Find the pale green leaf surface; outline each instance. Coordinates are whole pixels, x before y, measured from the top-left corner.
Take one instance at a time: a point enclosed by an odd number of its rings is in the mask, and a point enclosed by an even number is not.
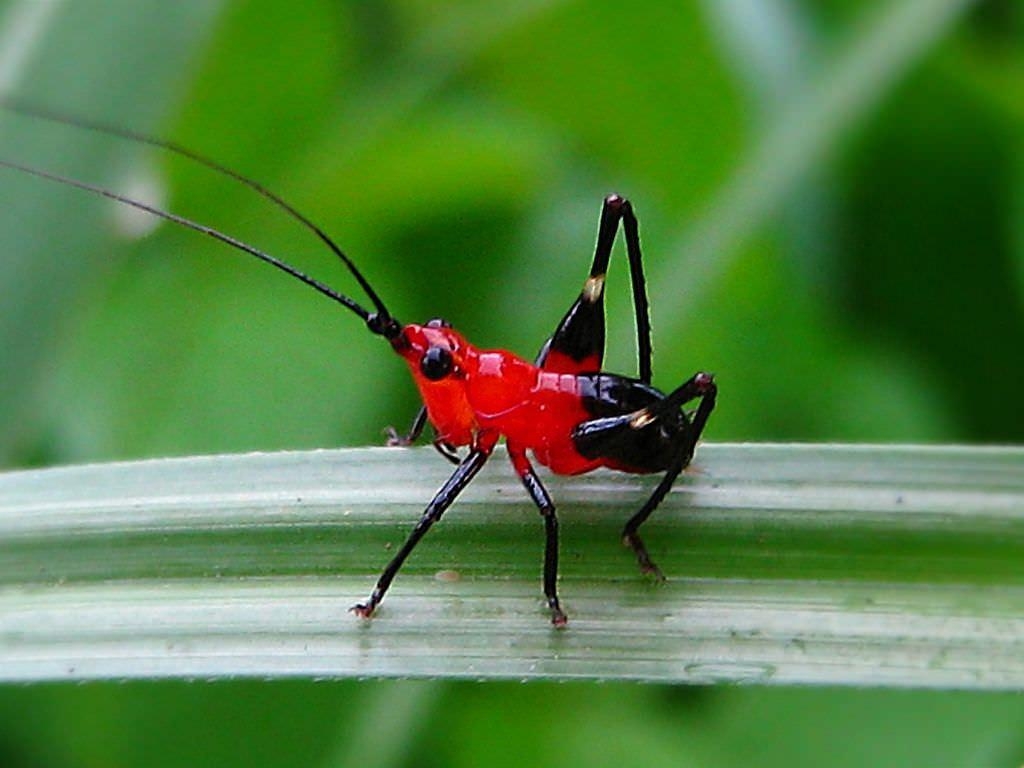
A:
[[[563,533],[561,594],[571,622],[564,632],[550,627],[540,596],[542,525],[502,455],[498,455],[414,553],[373,621],[366,622],[345,612],[362,598],[449,469],[431,450],[370,449],[189,458],[0,474],[0,676],[8,680],[249,676],[434,676],[454,678],[578,678],[1012,688],[1024,684],[1024,576],[1024,449],[1008,448],[750,445],[708,445],[644,530],[653,555],[670,577],[663,586],[646,582],[617,538],[621,525],[655,480],[608,473],[546,480],[559,506]]]
[[[94,3],[24,0],[3,6],[0,29],[0,100],[12,96],[83,115],[121,114],[125,122],[141,130],[152,125],[178,94],[186,66],[219,12],[221,2],[136,3],[131,0],[111,0],[100,7]],[[5,171],[0,180],[0,345],[4,353],[0,389],[0,460],[9,461],[7,454],[37,417],[38,394],[33,391],[46,376],[58,337],[80,289],[105,268],[125,233],[118,233],[114,215],[102,216],[103,205],[79,206],[73,190],[55,190],[40,184],[19,185],[13,172]],[[106,183],[131,167],[138,154],[93,135],[78,133],[71,142],[67,133],[5,111],[0,114],[0,153],[7,159],[43,166],[65,174]],[[28,7],[33,24],[14,23],[24,17]],[[88,41],[97,39],[104,43],[91,48]]]

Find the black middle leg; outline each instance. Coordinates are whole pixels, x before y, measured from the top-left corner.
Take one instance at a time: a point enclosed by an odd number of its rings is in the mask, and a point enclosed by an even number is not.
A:
[[[567,622],[567,617],[560,606],[557,593],[558,551],[558,523],[553,502],[537,476],[523,450],[509,444],[508,449],[513,466],[538,509],[545,523],[545,545],[543,583],[544,592],[551,615],[552,624],[557,627],[564,627]]]

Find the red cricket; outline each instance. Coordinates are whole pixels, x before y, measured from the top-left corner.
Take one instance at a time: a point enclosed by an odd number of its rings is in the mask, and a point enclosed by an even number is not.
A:
[[[391,434],[390,445],[408,445],[417,440],[428,420],[435,431],[434,447],[458,467],[429,503],[410,535],[382,572],[368,599],[350,609],[365,619],[373,614],[408,555],[486,462],[499,440],[504,436],[512,465],[541,514],[545,528],[543,588],[553,625],[564,626],[567,620],[557,595],[558,525],[555,508],[529,458],[558,474],[577,475],[601,467],[632,473],[665,473],[649,498],[625,524],[622,539],[634,552],[642,570],[663,579],[637,531],[662,500],[690,460],[715,402],[717,388],[710,374],[700,372],[666,395],[651,385],[650,327],[637,219],[628,200],[613,194],[604,199],[594,259],[580,294],[532,363],[506,350],[478,350],[444,320],[435,319],[423,324],[401,324],[390,312],[352,261],[322,229],[263,186],[184,147],[117,127],[73,117],[8,99],[3,108],[20,114],[145,143],[185,157],[247,185],[277,205],[318,236],[346,266],[373,304],[374,312],[276,258],[215,229],[100,187],[0,158],[1,166],[101,195],[210,236],[278,268],[357,314],[406,361],[424,403],[407,435]],[[634,378],[601,371],[605,342],[604,282],[613,242],[621,222],[631,276],[638,343],[638,375]],[[688,412],[682,406],[699,399],[696,410]]]

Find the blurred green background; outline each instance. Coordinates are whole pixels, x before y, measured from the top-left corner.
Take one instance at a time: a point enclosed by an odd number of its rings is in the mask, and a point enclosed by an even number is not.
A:
[[[640,217],[652,298],[656,383],[667,390],[699,368],[716,372],[723,395],[708,431],[709,440],[1022,442],[1024,432],[1024,7],[1016,0],[971,3],[964,0],[713,0],[640,4],[538,0],[510,3],[391,1],[277,3],[264,0],[10,0],[0,3],[0,89],[47,106],[175,139],[265,183],[324,226],[360,264],[400,320],[445,316],[477,343],[532,355],[572,300],[589,265],[601,198],[613,189],[632,198]],[[0,466],[16,467],[163,455],[378,444],[387,424],[405,425],[418,403],[402,364],[351,316],[283,276],[196,234],[148,221],[107,202],[4,170],[0,185]],[[0,766],[247,765],[820,765],[1019,765],[1024,759],[1024,704],[1018,695],[893,691],[663,688],[654,686],[295,681],[0,687]],[[314,238],[253,194],[206,171],[125,142],[0,113],[0,155],[144,196],[264,248],[362,300],[351,280]],[[608,367],[635,371],[626,269],[612,262]]]

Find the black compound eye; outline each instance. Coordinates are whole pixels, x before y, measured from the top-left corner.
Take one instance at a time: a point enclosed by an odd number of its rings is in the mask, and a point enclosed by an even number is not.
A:
[[[427,351],[421,360],[420,365],[421,370],[426,378],[433,381],[437,381],[444,378],[451,372],[453,365],[453,361],[451,353],[448,349],[440,346],[432,346]]]

